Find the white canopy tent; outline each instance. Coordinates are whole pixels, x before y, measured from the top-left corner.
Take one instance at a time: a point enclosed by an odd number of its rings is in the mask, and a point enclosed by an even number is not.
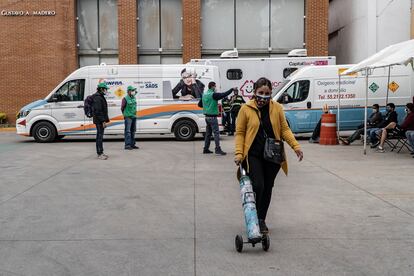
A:
[[[391,45],[348,69],[339,75],[346,75],[361,72],[361,71],[365,72],[366,80],[366,94],[365,105],[364,128],[364,154],[366,154],[367,130],[367,122],[368,88],[368,79],[373,70],[377,68],[381,68],[388,67],[388,87],[390,76],[391,66],[398,65],[406,65],[410,64],[413,68],[414,52],[414,40],[411,40],[403,42],[397,44]],[[387,90],[387,102],[388,100],[388,88]]]

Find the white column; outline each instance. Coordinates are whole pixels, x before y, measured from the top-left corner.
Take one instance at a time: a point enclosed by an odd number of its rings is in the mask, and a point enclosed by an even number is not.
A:
[[[377,51],[377,1],[379,0],[366,0],[365,3],[367,6],[367,23],[368,21],[367,28],[367,50],[366,57],[367,57],[376,53]]]

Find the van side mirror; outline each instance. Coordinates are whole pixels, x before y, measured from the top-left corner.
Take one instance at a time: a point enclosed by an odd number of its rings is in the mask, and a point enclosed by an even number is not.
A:
[[[54,95],[52,97],[47,100],[47,102],[58,102],[58,98]]]

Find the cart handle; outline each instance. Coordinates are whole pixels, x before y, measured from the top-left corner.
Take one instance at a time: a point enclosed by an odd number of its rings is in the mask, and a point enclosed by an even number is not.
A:
[[[239,167],[239,171],[240,169],[241,176],[246,176],[246,172],[240,163]]]

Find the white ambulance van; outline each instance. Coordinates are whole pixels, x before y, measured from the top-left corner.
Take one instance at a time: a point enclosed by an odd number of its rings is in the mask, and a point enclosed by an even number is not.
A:
[[[340,107],[339,122],[340,130],[353,130],[364,121],[364,113],[366,89],[366,77],[361,73],[345,76],[341,76],[339,85],[339,72],[342,72],[351,67],[351,65],[336,65],[334,66],[311,66],[303,68],[292,74],[278,90],[274,91],[275,95],[273,99],[284,105],[287,120],[293,132],[298,133],[312,132],[320,118],[323,105],[327,104],[333,113],[337,113],[338,103]],[[394,66],[391,70],[388,98],[388,103],[395,103],[399,121],[401,123],[405,115],[404,109],[407,102],[412,102],[413,96],[413,72],[411,68],[403,66]],[[369,83],[368,108],[377,103],[384,111],[387,100],[387,92],[388,68],[380,68],[374,70],[368,79]],[[338,101],[338,89],[340,89],[340,101]],[[370,107],[369,110],[368,116],[372,109]]]
[[[124,122],[121,110],[121,102],[126,93],[127,87],[131,85],[137,88],[137,133],[164,134],[173,133],[178,140],[192,140],[195,134],[205,132],[205,122],[202,110],[197,105],[198,99],[182,100],[174,98],[172,91],[182,79],[181,74],[183,69],[197,77],[197,81],[203,84],[206,91],[209,81],[215,81],[218,89],[220,88],[218,68],[214,66],[194,65],[102,65],[83,67],[75,71],[64,80],[45,98],[26,105],[20,111],[16,122],[17,134],[27,136],[32,136],[38,142],[50,142],[68,135],[87,135],[95,134],[96,130],[91,118],[86,117],[84,113],[84,98],[96,92],[97,84],[104,82],[110,87],[106,96],[110,121],[104,134],[124,134]],[[180,92],[175,96],[180,96]]]
[[[336,59],[334,56],[316,57],[307,57],[306,49],[297,49],[291,51],[288,56],[265,58],[238,58],[238,51],[229,51],[222,53],[221,58],[213,59],[193,59],[188,63],[190,64],[216,65],[219,69],[220,78],[222,87],[238,87],[242,96],[247,100],[253,95],[253,86],[254,82],[261,77],[265,77],[272,81],[273,89],[277,89],[291,73],[303,67],[313,65],[317,66],[336,65]]]

